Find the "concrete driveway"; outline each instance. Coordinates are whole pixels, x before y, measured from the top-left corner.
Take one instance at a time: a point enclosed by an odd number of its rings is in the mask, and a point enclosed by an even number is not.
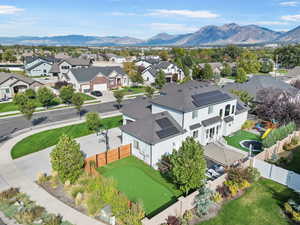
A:
[[[50,154],[54,146],[46,149],[20,158],[13,161],[16,167],[28,178],[33,181],[35,181],[37,177],[38,173],[44,172],[45,173],[50,174],[51,171]],[[85,157],[89,157],[99,153],[105,152],[108,149],[118,148],[121,144],[121,130],[118,128],[114,128],[109,130],[108,131],[108,146],[106,146],[105,139],[105,135],[101,135],[97,137],[96,134],[94,134],[75,139],[80,145],[81,151],[84,153]],[[1,176],[0,178],[0,185],[1,187]],[[2,185],[5,185],[4,182]]]

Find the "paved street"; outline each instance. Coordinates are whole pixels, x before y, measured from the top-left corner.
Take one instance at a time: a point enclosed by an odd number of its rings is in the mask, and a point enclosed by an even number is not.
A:
[[[67,109],[53,110],[52,111],[37,113],[34,115],[32,120],[34,125],[35,126],[55,122],[62,121],[78,117],[76,109],[72,108]],[[30,122],[28,122],[22,115],[17,117],[7,118],[0,118],[0,143],[2,137],[8,136],[18,131],[32,126]],[[83,107],[83,113],[86,113],[90,111],[95,111],[100,113],[104,113],[114,111],[118,109],[116,102],[109,102],[103,103],[95,104]],[[127,104],[133,101],[132,99],[128,100],[124,100],[122,104]]]

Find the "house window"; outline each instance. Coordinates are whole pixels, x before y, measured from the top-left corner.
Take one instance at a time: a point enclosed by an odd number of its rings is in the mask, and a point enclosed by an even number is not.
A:
[[[209,129],[207,129],[206,132],[206,139],[210,138],[209,137]]]
[[[208,114],[209,114],[213,113],[214,107],[213,109],[213,105],[211,106],[209,106],[208,109]]]
[[[235,110],[235,106],[233,104],[232,109],[232,114],[234,114]]]
[[[219,114],[220,117],[223,117],[223,109],[220,109]]]
[[[5,90],[7,94],[10,93],[10,89],[8,88],[6,89]]]
[[[198,138],[199,133],[197,129],[196,131],[193,131],[193,138]]]
[[[225,111],[225,116],[229,116],[230,114],[231,105],[229,103],[227,106],[226,104]]]
[[[134,148],[139,150],[140,149],[139,142],[136,140],[133,141]]]
[[[192,114],[192,118],[194,119],[198,117],[198,111],[193,111]]]

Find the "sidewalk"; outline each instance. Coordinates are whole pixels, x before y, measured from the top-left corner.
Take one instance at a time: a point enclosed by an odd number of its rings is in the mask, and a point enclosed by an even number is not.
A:
[[[86,102],[82,105],[85,106],[87,106],[97,104],[107,103],[111,102],[115,102],[115,97],[103,96],[103,98],[99,98],[94,100],[84,101]],[[56,110],[61,110],[69,108],[75,108],[75,107],[71,105],[61,104],[60,105],[54,106],[47,109],[44,107],[40,107],[36,108],[36,112],[34,114],[42,112],[44,112]],[[8,111],[10,112],[6,112],[0,113],[0,119],[2,118],[6,118],[12,116],[22,116],[20,112],[21,111]],[[124,96],[124,100],[131,99],[140,96],[144,95],[144,93],[140,93],[136,94]]]
[[[105,224],[92,218],[85,215],[66,205],[57,199],[41,188],[35,183],[18,168],[15,163],[12,159],[10,154],[11,150],[16,143],[25,138],[33,134],[46,130],[53,129],[83,122],[83,120],[76,120],[78,121],[66,122],[60,122],[60,124],[48,125],[31,130],[25,133],[20,132],[19,135],[5,142],[0,148],[0,192],[10,187],[20,187],[21,191],[26,193],[30,196],[32,200],[36,201],[39,205],[43,206],[48,212],[62,215],[64,219],[74,224],[79,225],[105,225]],[[109,116],[105,115],[105,116],[102,115],[103,118],[113,116],[110,112]]]

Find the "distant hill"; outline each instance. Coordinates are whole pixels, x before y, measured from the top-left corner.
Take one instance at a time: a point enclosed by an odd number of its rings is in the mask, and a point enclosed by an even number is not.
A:
[[[300,26],[287,32],[278,32],[256,25],[249,25],[241,26],[235,23],[231,23],[220,26],[211,25],[202,27],[197,31],[193,33],[174,35],[166,33],[161,33],[154,36],[147,40],[144,40],[127,36],[122,37],[116,36],[110,36],[102,37],[94,36],[74,35],[43,37],[26,36],[12,37],[0,37],[0,44],[5,45],[11,45],[15,44],[26,45],[71,46],[190,46],[213,45],[240,44],[252,44],[275,43],[300,43]]]

